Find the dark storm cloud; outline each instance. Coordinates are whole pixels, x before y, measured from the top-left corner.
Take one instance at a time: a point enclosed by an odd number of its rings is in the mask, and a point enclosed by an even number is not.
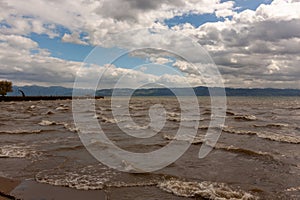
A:
[[[180,0],[121,0],[123,1],[117,0],[105,0],[102,5],[98,8],[96,10],[98,14],[103,16],[106,17],[112,18],[121,21],[138,21],[138,18],[139,14],[150,11],[155,10],[159,10],[163,4],[176,7],[180,7],[185,5],[184,1]]]

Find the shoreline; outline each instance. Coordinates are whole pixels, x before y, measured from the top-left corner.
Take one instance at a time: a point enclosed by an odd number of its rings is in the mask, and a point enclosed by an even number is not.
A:
[[[17,187],[17,186],[21,184],[21,181],[11,179],[2,177],[0,177],[0,200],[17,199],[13,196],[9,194]]]
[[[34,199],[54,199],[59,200],[69,199],[78,200],[87,199],[91,199],[106,200],[106,193],[102,190],[77,190],[72,188],[60,186],[54,186],[47,184],[39,183],[34,180],[28,180],[20,181],[2,177],[0,177],[0,200]]]
[[[0,102],[3,101],[3,102],[20,101],[33,101],[50,100],[48,101],[55,100],[64,100],[81,99],[90,99],[88,98],[97,99],[104,99],[104,97],[102,96],[87,97],[81,96],[76,97],[70,96],[24,96],[26,97],[20,96],[3,96],[5,97],[0,96]]]

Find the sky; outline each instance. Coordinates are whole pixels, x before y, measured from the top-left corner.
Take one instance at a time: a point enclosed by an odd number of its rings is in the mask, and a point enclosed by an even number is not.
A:
[[[77,87],[86,88],[94,88],[96,80],[98,88],[112,88],[117,87],[136,88],[151,84],[156,84],[168,87],[198,86],[202,85],[241,88],[300,88],[300,0],[239,0],[235,1],[221,0],[80,0],[73,1],[43,0],[0,0],[0,80],[9,80],[19,86],[27,85],[56,86],[73,87],[75,81]]]

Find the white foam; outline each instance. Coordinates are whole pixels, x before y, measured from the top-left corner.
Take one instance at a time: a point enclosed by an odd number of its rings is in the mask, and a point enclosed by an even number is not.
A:
[[[64,107],[60,106],[58,107],[54,110],[61,111],[65,111],[70,109],[68,107]]]
[[[274,141],[289,143],[298,144],[300,143],[300,137],[298,136],[286,135],[282,135],[271,133],[257,133],[257,135],[258,137]]]
[[[70,131],[71,132],[78,132],[79,130],[80,129],[76,127],[76,126],[68,124],[69,123],[63,123],[64,128]]]
[[[149,129],[149,125],[141,126],[130,124],[126,124],[124,127],[124,128],[132,130],[144,130]]]
[[[164,133],[163,136],[164,139],[168,140],[172,140],[185,141],[189,142],[193,144],[197,144],[205,142],[204,141],[204,137],[203,135],[199,135],[194,137],[190,135],[186,134],[187,135],[178,135],[176,136]]]
[[[114,172],[106,168],[99,166],[87,166],[80,169],[69,171],[57,169],[49,170],[42,171],[37,174],[35,180],[41,183],[45,183],[57,186],[63,186],[73,188],[80,190],[93,190],[104,189],[105,183],[109,181],[115,174]]]
[[[295,192],[300,191],[300,186],[296,187],[292,187],[285,190],[288,192]]]
[[[78,132],[78,128],[73,125],[71,125],[65,122],[59,122],[44,120],[43,120],[39,123],[38,123],[39,125],[44,126],[59,125],[61,125],[66,129],[72,132]]]
[[[36,152],[36,151],[26,146],[9,145],[5,145],[5,146],[0,147],[0,157],[5,158],[21,158],[30,157],[34,157],[40,154]]]
[[[43,120],[39,123],[38,122],[39,125],[44,126],[56,125],[57,123],[53,121]]]
[[[279,142],[291,143],[295,144],[299,144],[300,142],[300,137],[295,135],[282,135],[274,133],[268,132],[256,132],[241,130],[236,130],[232,128],[224,128],[223,131],[227,133],[233,134],[248,135],[255,135],[260,138],[266,139]]]
[[[178,196],[187,197],[201,197],[206,199],[217,200],[228,200],[226,199],[235,200],[255,200],[259,198],[254,196],[249,193],[239,190],[234,190],[230,188],[230,187],[223,183],[217,183],[204,181],[202,182],[189,182],[177,180],[168,180],[161,182],[160,182],[157,187],[167,192],[172,193]]]
[[[108,123],[116,124],[115,123],[117,122],[116,119],[110,118],[103,116],[98,117],[100,118],[101,122]]]

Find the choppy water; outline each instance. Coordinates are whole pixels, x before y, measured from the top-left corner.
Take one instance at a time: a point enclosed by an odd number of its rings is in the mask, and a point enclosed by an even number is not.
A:
[[[212,152],[205,158],[199,160],[198,155],[200,147],[205,141],[204,137],[212,117],[209,98],[202,96],[199,100],[199,107],[201,112],[199,126],[195,127],[197,134],[187,152],[179,159],[168,167],[152,173],[132,174],[113,170],[100,163],[91,156],[80,141],[72,116],[72,101],[8,102],[0,102],[1,111],[0,120],[0,176],[21,179],[32,178],[39,182],[85,190],[104,189],[110,199],[114,199],[114,192],[121,191],[125,194],[123,199],[132,199],[136,196],[147,199],[156,199],[156,192],[163,199],[184,199],[196,197],[205,199],[300,199],[300,123],[300,98],[292,97],[287,98],[279,97],[266,98],[258,97],[229,97],[225,124],[221,127],[213,127],[217,130],[222,129],[222,134]],[[134,126],[125,123],[128,116],[119,116],[117,120],[112,117],[110,99],[97,100],[96,106],[97,112],[94,118],[98,120],[109,139],[121,148],[134,152],[148,152],[159,149],[168,144],[174,138],[181,120],[196,120],[192,118],[181,119],[180,112],[176,98],[133,98],[130,102],[130,115],[139,126]],[[120,122],[125,128],[138,134],[150,132],[148,111],[149,107],[156,104],[162,104],[167,111],[166,116],[166,124],[160,132],[151,138],[136,138],[126,135],[117,127]],[[190,141],[188,130],[186,136],[175,139]],[[149,192],[149,188],[154,191],[152,196]]]

